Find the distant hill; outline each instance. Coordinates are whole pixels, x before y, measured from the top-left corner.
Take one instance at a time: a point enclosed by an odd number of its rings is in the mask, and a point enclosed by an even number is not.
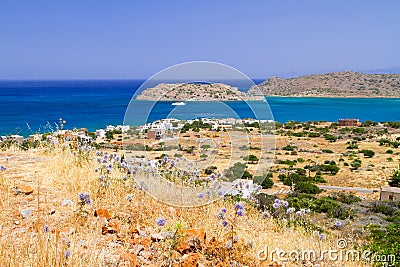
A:
[[[323,74],[310,75],[287,79],[276,77],[272,77],[258,85],[262,93],[266,95],[287,96],[310,96],[333,97],[400,97],[400,74],[367,74],[350,71],[342,71]],[[249,93],[255,93],[254,88],[250,88]]]

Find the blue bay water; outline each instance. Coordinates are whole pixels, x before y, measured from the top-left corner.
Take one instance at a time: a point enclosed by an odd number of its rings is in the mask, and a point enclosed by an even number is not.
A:
[[[67,121],[65,128],[69,129],[85,127],[91,131],[110,125],[122,124],[126,110],[134,93],[143,81],[139,80],[113,80],[101,81],[97,80],[83,81],[0,81],[0,135],[13,134],[17,133],[26,136],[34,132],[47,132],[55,129],[60,117]],[[280,122],[285,122],[290,120],[303,121],[315,120],[336,121],[340,118],[357,118],[361,120],[386,121],[400,121],[400,99],[368,98],[308,98],[286,97],[267,97],[268,103],[274,119]],[[245,102],[187,102],[186,106],[172,106],[170,102],[156,103],[148,118],[149,121],[167,117],[190,118],[189,111],[194,112],[199,117],[221,117],[233,115],[243,118],[254,117],[253,113]],[[268,115],[268,108],[264,102],[252,103],[252,108],[263,110]],[[142,117],[141,112],[146,113],[144,108],[136,105],[132,111],[136,119]],[[273,119],[268,116],[264,119]]]

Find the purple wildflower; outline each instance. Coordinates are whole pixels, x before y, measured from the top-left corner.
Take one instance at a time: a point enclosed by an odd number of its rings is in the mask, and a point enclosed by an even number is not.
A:
[[[50,231],[49,226],[47,225],[44,226],[44,231],[45,233],[49,233]]]
[[[339,228],[340,226],[341,228],[342,224],[340,221],[336,221],[334,224],[335,226]]]
[[[68,258],[72,255],[72,252],[69,250],[68,249],[65,253],[65,257]]]
[[[79,193],[79,195],[78,196],[80,201],[84,201],[85,199],[85,193]]]
[[[239,202],[235,204],[235,209],[238,210],[243,210],[244,208],[242,203]]]
[[[323,233],[322,232],[319,236],[320,240],[325,240],[326,239],[326,235]]]
[[[166,223],[166,219],[162,217],[161,217],[157,219],[156,222],[158,226],[164,226]]]
[[[198,196],[198,198],[202,199],[204,197],[203,193],[199,193]]]
[[[244,216],[244,212],[245,214],[244,209],[240,209],[238,210],[237,211],[237,215],[240,216]]]
[[[270,217],[270,214],[267,212],[263,212],[262,215],[263,218],[266,219]]]
[[[273,206],[274,209],[276,209],[281,205],[278,203],[274,203]]]
[[[228,223],[227,221],[223,221],[222,224],[223,227],[225,227],[229,224]]]
[[[5,171],[7,168],[5,166],[1,165],[0,169],[2,170],[0,171]]]
[[[227,209],[226,208],[222,208],[221,211],[222,213],[226,213],[227,211]]]

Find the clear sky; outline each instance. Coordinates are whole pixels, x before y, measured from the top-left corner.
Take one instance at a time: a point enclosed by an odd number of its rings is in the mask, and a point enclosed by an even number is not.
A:
[[[236,68],[253,78],[265,78],[273,74],[297,73],[302,74],[341,70],[365,70],[400,67],[400,1],[394,0],[337,0],[249,1],[221,0],[185,1],[125,0],[113,1],[89,0],[49,1],[33,0],[5,0],[0,2],[0,79],[115,79],[146,78],[168,66],[186,61],[205,60],[220,62]]]

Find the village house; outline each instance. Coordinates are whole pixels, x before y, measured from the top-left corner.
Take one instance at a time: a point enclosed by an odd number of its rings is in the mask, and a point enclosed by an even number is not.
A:
[[[380,200],[383,201],[400,201],[400,188],[396,187],[382,186],[380,192]]]
[[[339,119],[338,122],[339,126],[358,126],[359,122],[359,119]]]

